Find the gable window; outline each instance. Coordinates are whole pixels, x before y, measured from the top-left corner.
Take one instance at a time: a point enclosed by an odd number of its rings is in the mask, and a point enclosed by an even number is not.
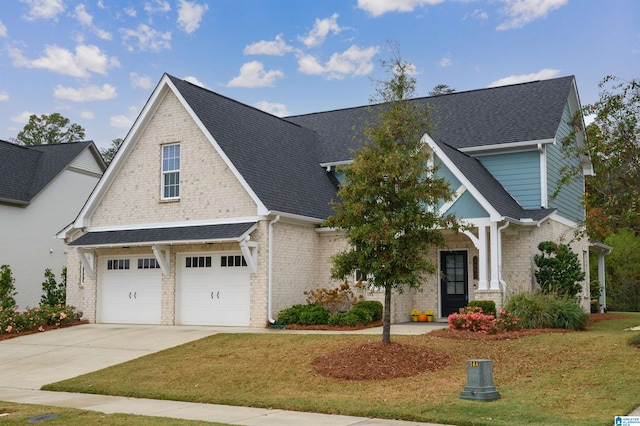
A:
[[[177,199],[180,195],[180,144],[171,144],[162,146],[162,199]]]

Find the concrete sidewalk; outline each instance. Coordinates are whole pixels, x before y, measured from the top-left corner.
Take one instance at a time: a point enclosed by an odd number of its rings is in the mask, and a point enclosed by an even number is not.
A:
[[[430,423],[410,422],[368,418],[243,407],[72,393],[41,391],[40,386],[88,373],[149,354],[218,333],[324,333],[328,332],[245,328],[169,326],[151,326],[87,324],[0,341],[0,400],[18,403],[35,404],[74,408],[110,413],[123,413],[207,421],[252,426],[324,425],[331,426],[384,426],[437,426]],[[419,335],[438,328],[446,328],[446,323],[410,323],[392,325],[392,334]],[[347,334],[381,334],[380,327],[350,332]]]

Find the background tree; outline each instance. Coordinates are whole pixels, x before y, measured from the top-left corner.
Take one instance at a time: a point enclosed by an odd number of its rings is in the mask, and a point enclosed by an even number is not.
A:
[[[7,311],[14,311],[17,307],[16,302],[14,297],[17,293],[14,284],[15,280],[12,275],[12,272],[9,265],[2,265],[0,268],[0,309]]]
[[[447,181],[436,176],[434,167],[430,166],[430,152],[420,139],[429,129],[426,110],[408,99],[414,95],[416,82],[409,72],[411,64],[404,61],[395,53],[393,59],[381,63],[386,69],[388,79],[378,83],[372,102],[382,102],[383,105],[372,111],[375,118],[373,122],[365,124],[363,147],[356,152],[353,163],[343,168],[345,180],[338,193],[341,202],[333,205],[335,215],[326,220],[326,225],[343,231],[351,248],[333,256],[332,276],[336,279],[345,279],[358,271],[368,278],[364,284],[369,289],[385,289],[382,342],[386,344],[390,343],[390,312],[392,291],[403,292],[405,288],[420,288],[425,274],[436,272],[436,266],[426,255],[430,247],[443,245],[444,239],[441,229],[457,227],[456,218],[440,216],[435,207],[438,202],[451,199],[452,192]]]
[[[123,142],[123,138],[112,139],[112,144],[108,148],[104,148],[100,150],[100,152],[106,164],[109,165],[115,156],[118,150]]]
[[[20,131],[15,139],[17,143],[25,145],[32,145],[53,144],[66,143],[83,140],[85,136],[85,132],[84,128],[77,124],[71,124],[69,119],[58,113],[54,113],[50,115],[43,114],[39,116],[32,114],[22,131]]]
[[[452,93],[455,92],[455,89],[450,87],[446,84],[438,84],[427,94],[430,96],[434,96]]]
[[[640,311],[640,240],[632,229],[624,229],[610,236],[603,241],[613,249],[606,259],[606,290],[607,306],[608,310],[637,312]]]
[[[549,241],[539,242],[538,249],[543,253],[534,255],[534,261],[538,269],[534,274],[537,282],[543,294],[547,294],[556,295],[562,297],[574,297],[579,294],[582,289],[580,282],[584,280],[585,274],[582,270],[577,254],[572,251],[568,245],[564,244],[559,244]]]

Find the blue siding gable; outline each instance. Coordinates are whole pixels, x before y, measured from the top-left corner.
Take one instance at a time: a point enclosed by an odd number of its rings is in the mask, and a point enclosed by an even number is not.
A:
[[[483,165],[498,181],[513,198],[525,209],[533,209],[541,207],[541,196],[540,155],[538,151],[533,151],[515,152],[482,156],[476,157]]]
[[[575,222],[580,222],[585,220],[585,210],[582,202],[582,198],[584,191],[584,177],[581,172],[577,179],[572,180],[569,184],[563,185],[557,197],[551,200],[551,198],[559,184],[562,172],[562,168],[568,165],[573,168],[581,168],[580,160],[577,156],[572,158],[567,158],[564,154],[561,148],[563,139],[570,134],[571,130],[569,123],[572,117],[568,103],[564,109],[562,119],[556,134],[556,143],[547,147],[546,153],[547,157],[547,164],[548,186],[547,191],[549,198],[549,206],[557,209],[559,215]]]
[[[460,198],[456,200],[446,213],[449,214],[453,213],[458,218],[466,219],[477,218],[485,218],[490,217],[488,213],[472,195],[467,190]]]

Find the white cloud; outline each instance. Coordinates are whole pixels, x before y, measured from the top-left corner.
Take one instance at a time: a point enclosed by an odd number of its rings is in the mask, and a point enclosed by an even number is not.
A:
[[[95,113],[92,111],[86,110],[84,110],[79,112],[80,117],[84,119],[91,120],[95,119]]]
[[[27,21],[34,21],[40,19],[56,19],[58,14],[64,11],[64,7],[63,0],[20,0],[21,3],[25,3],[29,8],[28,14],[23,16]]]
[[[366,48],[360,48],[353,44],[349,49],[341,53],[334,53],[327,62],[323,65],[319,62],[317,58],[311,55],[298,55],[298,69],[301,73],[309,75],[323,75],[329,79],[342,79],[349,75],[362,76],[370,73],[374,68],[372,61],[373,56],[377,54],[379,50],[378,46],[373,46]]]
[[[91,72],[106,75],[108,69],[121,66],[119,62],[115,57],[108,58],[97,46],[80,44],[76,46],[75,53],[63,48],[54,45],[46,47],[44,56],[37,59],[31,60],[25,58],[20,50],[16,49],[9,49],[9,53],[13,60],[14,67],[21,67],[45,69],[65,75],[77,77],[89,77]]]
[[[203,82],[199,81],[196,77],[192,76],[188,76],[184,78],[184,80],[198,86],[203,88],[208,89],[208,88]]]
[[[141,76],[134,72],[129,73],[129,78],[131,86],[133,89],[139,88],[147,90],[153,87],[153,84],[149,76]]]
[[[54,90],[54,98],[69,100],[75,102],[85,102],[105,100],[114,99],[117,95],[115,87],[109,84],[103,84],[102,87],[95,85],[89,85],[78,89],[67,87],[60,85],[56,86]]]
[[[154,0],[151,2],[145,2],[144,10],[149,13],[162,12],[167,12],[171,10],[170,3],[164,0]]]
[[[6,37],[7,35],[7,29],[5,25],[0,21],[0,37]]]
[[[240,70],[240,75],[234,78],[227,83],[227,87],[244,87],[251,88],[273,86],[276,80],[283,78],[284,76],[283,72],[279,70],[275,70],[265,71],[264,66],[260,61],[253,61],[244,64]]]
[[[132,7],[128,7],[124,9],[125,14],[131,17],[136,17],[137,15],[137,11]]]
[[[282,35],[277,35],[273,41],[266,41],[264,40],[245,46],[243,53],[246,55],[263,55],[282,56],[286,53],[293,51],[293,47],[289,46],[282,38]]]
[[[499,30],[506,30],[520,28],[529,23],[538,19],[546,17],[548,13],[561,7],[567,4],[569,0],[501,0],[505,3],[505,7],[501,11],[509,17],[495,29]]]
[[[0,91],[0,102],[9,100],[9,94],[5,91]]]
[[[448,54],[439,61],[440,68],[441,67],[448,67],[452,65],[452,61],[450,57],[450,54]]]
[[[109,124],[111,127],[128,129],[132,126],[139,113],[139,108],[132,106],[129,109],[129,115],[123,115],[111,116],[109,120]]]
[[[522,83],[539,80],[544,80],[553,78],[557,77],[561,70],[551,69],[544,69],[540,71],[535,73],[518,75],[514,75],[502,78],[491,83],[490,83],[488,87],[495,87]]]
[[[472,12],[467,14],[463,17],[463,20],[471,19],[486,20],[490,17],[489,16],[487,12],[481,9],[476,9]]]
[[[112,35],[108,32],[99,28],[93,24],[93,18],[86,10],[84,4],[80,4],[75,7],[74,14],[75,18],[84,26],[88,28],[93,32],[100,38],[106,40],[112,40]]]
[[[346,28],[340,27],[337,22],[338,14],[334,13],[330,18],[326,18],[321,20],[316,18],[314,26],[310,32],[305,36],[300,37],[300,39],[307,48],[314,47],[321,45],[324,41],[329,33],[337,34]]]
[[[192,33],[199,28],[203,15],[208,9],[208,4],[198,4],[195,2],[191,2],[184,0],[180,0],[179,5],[178,23],[179,27],[189,34]]]
[[[417,7],[421,7],[427,5],[435,5],[443,2],[445,0],[358,0],[357,7],[367,12],[374,17],[377,17],[389,12],[413,12]]]
[[[136,29],[121,29],[123,39],[128,49],[130,52],[134,51],[134,47],[130,44],[126,43],[130,38],[136,39],[138,44],[138,49],[142,51],[150,50],[149,51],[157,52],[163,49],[170,49],[171,47],[170,40],[171,42],[171,32],[169,31],[162,33],[144,24],[139,24]]]
[[[280,117],[284,117],[290,115],[286,108],[285,104],[279,103],[274,103],[266,101],[260,101],[252,105],[261,110],[269,113],[276,116]]]
[[[27,111],[23,111],[23,112],[15,116],[11,117],[10,118],[11,121],[15,123],[24,124],[28,123],[31,115],[38,114],[31,112]]]

